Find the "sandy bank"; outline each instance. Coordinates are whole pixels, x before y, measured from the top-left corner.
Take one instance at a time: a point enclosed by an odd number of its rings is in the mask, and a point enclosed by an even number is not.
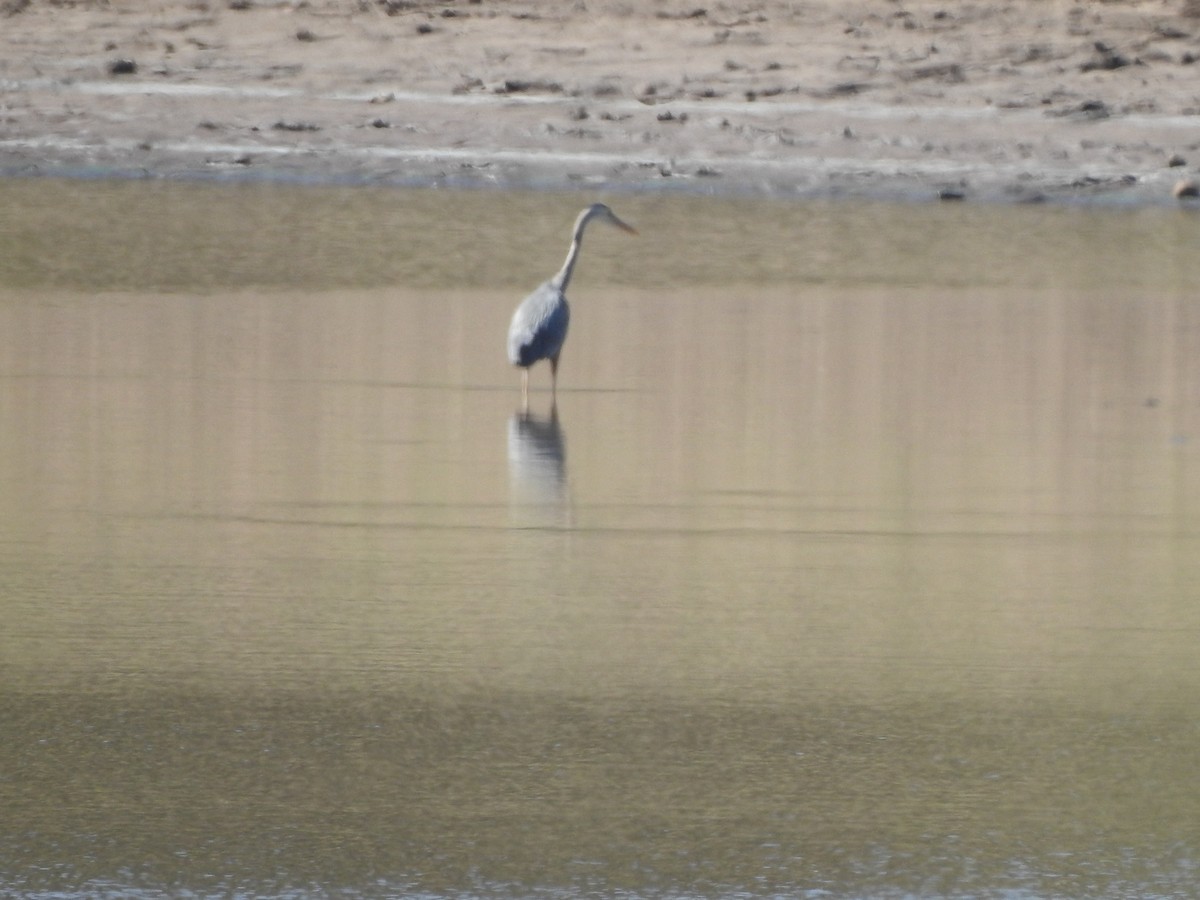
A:
[[[286,4],[239,0],[163,0],[159,3],[7,0],[1,4],[0,171],[7,174],[105,174],[426,184],[663,189],[803,196],[944,197],[1172,202],[1171,187],[1200,170],[1200,21],[1196,3],[1000,0],[970,4],[909,0],[714,3],[593,0],[571,4],[490,0],[429,3],[422,0],[319,0]]]

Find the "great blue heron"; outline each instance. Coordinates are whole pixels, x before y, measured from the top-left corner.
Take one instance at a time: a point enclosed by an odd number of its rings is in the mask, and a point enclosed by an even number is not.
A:
[[[552,379],[552,391],[556,391],[557,369],[560,352],[567,334],[569,322],[569,308],[565,294],[581,247],[584,230],[592,220],[604,221],[632,234],[637,234],[635,228],[620,220],[607,205],[596,203],[583,210],[575,222],[571,246],[562,268],[554,277],[540,286],[523,300],[514,313],[508,333],[508,356],[511,363],[522,368],[522,400],[527,403],[529,367],[543,359],[549,360]]]

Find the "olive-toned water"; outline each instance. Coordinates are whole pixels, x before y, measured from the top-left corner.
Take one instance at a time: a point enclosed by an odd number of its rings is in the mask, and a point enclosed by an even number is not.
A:
[[[573,316],[555,408],[538,369],[527,415],[503,351],[507,319],[521,295],[560,266],[574,214],[592,195],[33,181],[0,182],[0,892],[28,896],[1193,897],[1200,874],[1200,218],[1185,211],[756,202],[675,196],[606,197],[642,237],[594,227],[572,284]]]

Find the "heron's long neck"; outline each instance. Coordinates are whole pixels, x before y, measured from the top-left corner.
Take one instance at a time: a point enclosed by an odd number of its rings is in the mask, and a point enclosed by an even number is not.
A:
[[[560,291],[565,291],[572,276],[574,267],[580,252],[586,220],[581,220],[576,227],[568,254],[562,268],[551,281]]]

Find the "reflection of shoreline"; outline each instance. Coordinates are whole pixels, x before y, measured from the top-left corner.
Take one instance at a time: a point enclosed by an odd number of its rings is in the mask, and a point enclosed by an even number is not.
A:
[[[527,411],[516,412],[510,419],[508,429],[508,454],[510,478],[510,503],[515,525],[566,525],[569,519],[565,455],[565,438],[558,419],[556,406],[552,406],[548,417],[539,417]]]

